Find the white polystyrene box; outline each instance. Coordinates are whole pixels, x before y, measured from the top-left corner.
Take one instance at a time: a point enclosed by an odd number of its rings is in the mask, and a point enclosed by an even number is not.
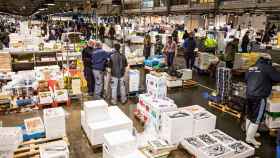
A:
[[[96,100],[94,101],[90,101],[84,102],[84,108],[86,121],[89,123],[94,122],[103,121],[109,119],[108,110],[108,105],[106,101],[104,100]]]
[[[190,112],[193,114],[205,111],[207,110],[201,106],[197,105],[193,105],[191,106],[183,107],[179,108],[180,110]]]
[[[64,109],[61,107],[57,107],[59,108],[54,108],[44,109],[43,114],[43,118],[45,127],[46,137],[50,139],[61,138],[65,136],[66,136],[65,113]]]
[[[0,151],[12,151],[16,149],[23,140],[23,137],[22,132],[20,128],[12,127],[0,127]]]
[[[85,115],[84,111],[81,111],[81,125],[87,137],[89,137],[88,133],[89,135],[89,128],[88,124],[85,119]]]
[[[193,116],[191,113],[179,111],[180,110],[177,110],[175,111],[163,113],[162,118],[161,134],[164,139],[168,141],[169,144],[174,144],[176,145],[186,137],[190,137],[192,136],[193,122]]]
[[[184,148],[192,154],[196,156],[199,155],[199,149],[207,146],[206,145],[206,144],[199,139],[200,138],[194,137],[188,137],[184,138],[181,142],[181,144],[183,147]]]
[[[181,78],[183,80],[191,80],[192,78],[192,70],[190,69],[182,69],[177,71],[181,72],[183,74]]]
[[[266,101],[268,102],[267,107],[267,111],[270,112],[280,112],[280,103],[274,103],[269,99]]]
[[[255,153],[255,149],[249,145],[241,141],[237,141],[233,143],[228,145],[229,148],[234,151],[234,156],[230,157],[233,158],[245,158],[253,156]]]
[[[199,149],[199,151],[197,157],[200,158],[232,158],[230,157],[234,156],[234,151],[229,148],[226,146],[222,144],[218,143],[213,145],[212,145]]]
[[[129,92],[132,92],[139,91],[140,81],[140,71],[138,70],[129,70]]]
[[[179,87],[183,85],[183,83],[182,79],[177,79],[175,80],[166,80],[166,83],[167,87],[172,87],[170,88],[175,87]]]
[[[3,158],[14,158],[14,152],[12,151],[0,151],[0,157]]]
[[[154,75],[148,74],[146,76],[146,83],[147,89],[147,93],[150,95],[154,98],[161,98],[166,97],[167,93],[167,90],[166,79],[162,76],[159,77]]]
[[[274,118],[268,115],[266,115],[265,123],[268,128],[280,128],[280,117],[276,118]]]
[[[230,144],[236,142],[236,140],[230,136],[220,130],[216,129],[214,130],[210,132],[209,131],[209,135],[213,137],[219,141],[221,143],[225,145]]]
[[[54,94],[54,100],[60,102],[64,101],[68,101],[68,91],[66,89],[62,89],[60,90],[56,90]]]
[[[197,135],[202,133],[209,132],[214,130],[216,126],[216,116],[213,114],[207,111],[203,111],[201,112],[195,113],[194,116],[194,122],[193,135]]]
[[[67,145],[64,140],[63,142],[61,139],[61,141],[57,141],[44,144],[39,146],[40,156],[42,158],[69,158],[69,150]]]
[[[116,155],[111,155],[107,150],[105,146],[103,144],[103,153],[102,151],[103,155],[103,158],[147,158],[141,151],[137,150],[136,150],[132,153],[130,153],[126,155],[122,156]]]
[[[164,100],[158,99],[154,99],[152,103],[149,112],[150,110],[150,118],[149,118],[154,125],[157,130],[160,130],[161,126],[161,119],[162,115],[164,112],[168,112],[172,111],[177,110],[177,105],[171,102]]]
[[[116,131],[109,133],[105,133],[104,136],[104,147],[106,148],[110,155],[113,155],[124,156],[134,152],[137,148],[136,138],[132,135],[131,131],[125,130],[119,130],[121,131]]]
[[[109,118],[108,120],[90,123],[88,124],[89,128],[89,132],[88,136],[90,141],[92,145],[96,145],[103,144],[104,142],[104,134],[107,133],[120,130],[127,130],[132,132],[133,126],[132,120],[125,115],[117,106],[112,106],[108,108]]]

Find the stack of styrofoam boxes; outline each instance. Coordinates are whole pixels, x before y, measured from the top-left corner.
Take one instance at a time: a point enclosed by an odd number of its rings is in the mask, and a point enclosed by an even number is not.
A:
[[[131,120],[116,106],[114,106],[108,107],[108,104],[103,100],[98,100],[94,101],[84,102],[84,108],[85,112],[81,111],[81,123],[84,130],[91,144],[92,145],[96,145],[103,144],[104,142],[104,134],[106,133],[124,129],[131,131],[132,131],[133,127],[133,124]]]
[[[174,144],[176,145],[183,140],[183,138],[187,137],[191,137],[193,133],[192,134],[193,124],[193,117],[192,113],[188,112],[185,112],[178,110],[170,112],[168,112],[164,113],[162,117],[162,122],[161,135],[163,139],[168,140],[166,141],[170,144]]]
[[[162,76],[156,76],[151,74],[147,74],[146,77],[146,83],[147,89],[147,93],[153,97],[154,98],[158,99],[163,98],[167,96],[167,86],[165,77],[161,75]]]
[[[254,155],[254,148],[251,147],[245,143],[234,139],[221,131],[216,129],[210,132],[201,134],[194,136],[186,138],[181,142],[182,146],[187,149],[190,153],[194,154],[197,158],[210,158],[208,157],[215,158],[245,158]]]
[[[138,152],[136,138],[133,136],[131,131],[125,130],[119,130],[121,131],[117,131],[109,133],[104,134],[104,137],[105,141],[103,145],[103,158],[114,158],[119,157],[124,158],[122,157],[127,157],[134,154]]]
[[[158,132],[159,131],[161,130],[162,117],[163,113],[172,111],[177,110],[177,106],[174,102],[174,101],[166,97],[162,99],[155,99],[149,100],[152,102],[145,102],[147,103],[146,106],[149,107],[148,121],[149,120]]]
[[[13,152],[17,149],[20,144],[21,142],[22,144],[23,138],[22,133],[20,128],[12,127],[0,127],[0,157],[7,158],[13,158]]]
[[[167,72],[163,73],[164,78],[165,76],[166,82],[167,87],[171,88],[174,87],[178,87],[182,86],[183,82],[183,80],[181,78],[173,77],[168,74],[166,73]]]
[[[269,98],[267,102],[268,102],[267,111],[270,113],[266,115],[266,117],[265,122],[267,127],[270,128],[280,128],[280,117],[272,117],[271,114],[275,113],[277,116],[277,113],[280,113],[280,102],[275,102],[273,101]]]
[[[129,73],[129,92],[137,92],[139,91],[140,81],[140,71],[135,69],[134,70],[130,69],[128,73]]]
[[[182,73],[182,75],[181,79],[184,80],[191,80],[192,78],[192,70],[190,69],[180,69],[182,70],[177,70]]]
[[[54,94],[54,100],[59,102],[63,102],[68,101],[68,93],[66,89],[62,89],[60,90],[56,90]]]
[[[57,107],[59,108],[54,108],[44,109],[44,113],[43,118],[45,127],[46,137],[50,139],[61,138],[65,136],[66,136],[65,118],[65,112],[63,108],[61,107]]]
[[[65,141],[61,140],[62,141],[57,141],[44,144],[40,145],[39,148],[40,154],[40,158],[69,158],[69,150],[67,145]]]
[[[193,105],[195,106],[192,106],[180,108],[178,108],[182,111],[188,112],[193,114],[193,132],[192,130],[193,135],[197,135],[202,133],[209,132],[215,129],[216,123],[216,116],[208,111],[202,107],[197,105]]]

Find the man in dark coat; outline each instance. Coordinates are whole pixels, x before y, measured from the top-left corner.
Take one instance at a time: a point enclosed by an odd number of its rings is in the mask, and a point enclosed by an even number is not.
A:
[[[88,94],[88,95],[92,96],[94,91],[94,78],[92,70],[91,58],[92,54],[94,51],[95,41],[93,40],[89,40],[87,46],[83,49],[82,54],[82,59],[84,67],[84,75],[87,82]]]
[[[247,108],[246,131],[246,142],[253,145],[257,148],[262,144],[255,139],[259,125],[260,124],[265,112],[267,103],[267,97],[271,94],[272,88],[273,83],[277,83],[280,82],[280,72],[277,72],[275,68],[272,66],[272,62],[269,55],[262,57],[261,57],[257,62],[255,66],[250,68],[246,74],[245,78],[247,89],[246,88],[247,102]]]
[[[248,50],[248,45],[250,41],[249,36],[249,32],[247,31],[243,37],[241,45],[242,51],[243,53],[247,53],[248,52],[247,48]]]
[[[196,47],[196,43],[192,33],[190,33],[188,38],[185,39],[183,45],[184,51],[184,55],[186,63],[186,67],[189,69],[192,69],[195,61],[195,53],[194,51]]]

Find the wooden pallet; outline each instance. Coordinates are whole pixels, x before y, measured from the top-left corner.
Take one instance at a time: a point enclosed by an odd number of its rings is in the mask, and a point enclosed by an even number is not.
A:
[[[219,104],[215,102],[209,101],[208,103],[208,107],[209,106],[223,112],[225,112],[225,106],[221,104]]]
[[[215,102],[210,101],[208,102],[208,106],[209,106],[216,109],[220,111],[231,115],[239,119],[241,118],[241,112],[237,111],[238,110],[233,109],[230,107],[226,105],[220,104]]]
[[[184,80],[183,83],[183,88],[189,88],[194,87],[198,85],[198,82],[197,82],[193,80]]]
[[[14,158],[30,158],[39,157],[40,152],[39,150],[39,146],[43,144],[44,144],[61,140],[65,141],[68,146],[70,145],[70,144],[67,137],[63,137],[61,138],[53,139],[43,138],[27,141],[22,143],[19,147],[14,153]]]

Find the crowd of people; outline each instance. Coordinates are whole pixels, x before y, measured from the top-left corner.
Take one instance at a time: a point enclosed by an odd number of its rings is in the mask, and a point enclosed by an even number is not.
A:
[[[128,65],[126,57],[120,51],[121,47],[119,43],[114,43],[114,48],[112,52],[106,52],[102,47],[102,41],[89,40],[87,47],[83,49],[82,54],[82,58],[84,65],[84,74],[87,81],[88,89],[88,94],[91,96],[95,96],[96,99],[100,99],[105,97],[104,94],[104,78],[106,67],[110,73],[111,77],[110,83],[111,89],[111,102],[113,105],[117,104],[118,98],[118,87],[119,85],[121,99],[121,103],[124,104],[127,100],[125,81],[125,74],[127,70]]]

